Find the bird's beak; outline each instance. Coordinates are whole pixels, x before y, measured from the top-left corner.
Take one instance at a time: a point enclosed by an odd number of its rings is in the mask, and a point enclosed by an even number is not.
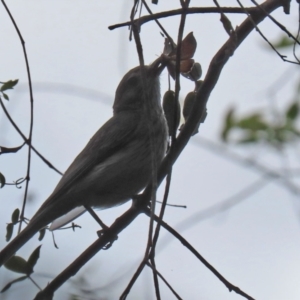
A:
[[[150,66],[149,64],[150,69],[150,73],[151,71],[154,76],[159,76],[163,70],[166,66],[166,60],[164,56],[162,55],[156,59]]]

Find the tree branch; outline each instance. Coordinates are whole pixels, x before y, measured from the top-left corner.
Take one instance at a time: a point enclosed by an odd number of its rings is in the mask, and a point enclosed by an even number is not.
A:
[[[193,8],[172,10],[164,12],[154,14],[141,17],[142,18],[135,19],[135,22],[138,22],[140,26],[146,23],[151,21],[178,15],[181,15],[186,12],[187,16],[189,14],[210,13],[219,13],[219,9],[215,7],[193,7]],[[244,10],[238,7],[224,7],[222,9],[224,13],[242,14],[246,14]],[[118,28],[132,25],[132,21],[122,23],[113,25],[107,27],[111,30],[117,29]],[[246,11],[250,14],[257,11],[256,7],[249,7],[251,8],[246,8]]]
[[[262,4],[264,11],[259,8],[255,8],[251,10],[252,21],[248,18],[237,28],[235,32],[221,48],[213,58],[208,69],[207,74],[201,87],[197,94],[197,102],[194,106],[192,113],[176,141],[172,146],[168,154],[163,161],[158,173],[158,178],[157,183],[160,184],[188,142],[197,124],[203,113],[210,95],[216,84],[223,68],[236,49],[255,27],[252,23],[258,24],[265,19],[266,13],[270,13],[282,5],[281,0],[268,0]],[[68,267],[51,282],[44,290],[39,293],[35,299],[50,299],[58,288],[73,275],[77,273],[80,268],[88,261],[109,242],[111,241],[137,217],[144,209],[146,203],[148,203],[152,193],[152,184],[150,183],[141,196],[138,203],[133,206],[113,223],[110,228],[106,230],[100,238],[96,241],[85,251]],[[230,290],[234,290],[248,299],[254,299],[249,296],[228,282],[224,277],[224,282]],[[217,7],[216,12],[220,13]]]

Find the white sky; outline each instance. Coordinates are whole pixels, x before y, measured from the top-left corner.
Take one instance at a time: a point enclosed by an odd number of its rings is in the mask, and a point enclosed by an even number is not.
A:
[[[164,219],[176,229],[228,280],[256,299],[299,299],[300,256],[299,199],[276,181],[269,182],[266,186],[230,210],[216,215],[188,226],[183,225],[195,214],[230,197],[261,178],[261,174],[254,168],[239,165],[201,146],[201,137],[218,142],[223,118],[228,108],[234,104],[243,114],[255,110],[268,112],[275,101],[278,107],[284,107],[287,100],[291,100],[291,93],[298,76],[296,67],[284,63],[270,50],[257,33],[253,32],[225,66],[218,84],[212,94],[208,106],[208,116],[198,135],[193,138],[174,166],[169,203],[187,205],[187,209],[168,208]],[[93,134],[111,115],[115,88],[124,74],[139,63],[134,42],[128,42],[128,29],[107,30],[109,25],[128,20],[131,2],[101,1],[38,1],[10,1],[9,6],[26,42],[34,88],[34,124],[33,145],[59,169],[64,171]],[[116,299],[123,290],[143,255],[146,244],[148,218],[141,216],[124,231],[111,249],[99,253],[76,277],[84,276],[92,288],[104,288],[98,292],[102,299]],[[243,299],[233,292],[229,293],[223,284],[177,241],[168,239],[168,234],[163,232],[157,253],[157,267],[183,299]],[[20,42],[4,8],[0,5],[1,45],[0,81],[18,78],[20,83],[13,91],[8,92],[10,99],[5,105],[24,133],[29,131],[29,100],[25,65]],[[62,270],[96,239],[97,225],[87,214],[76,221],[83,227],[75,233],[68,231],[57,232],[55,236],[60,250],[54,249],[50,233],[46,236],[34,277],[42,287]],[[198,43],[195,59],[201,63],[204,75],[211,59],[227,38],[217,14],[187,16],[185,35],[193,30]],[[53,190],[60,177],[33,154],[30,188],[31,201],[25,216],[30,217]],[[299,167],[299,159],[295,158],[300,149],[294,146],[281,156],[269,148],[234,147],[230,149],[245,157],[250,157],[271,168]],[[0,245],[4,245],[5,227],[14,208],[20,207],[24,190],[6,186],[0,193],[0,237]],[[152,62],[163,50],[163,40],[155,23],[146,23],[141,32],[146,64]],[[9,183],[25,175],[27,151],[26,147],[17,154],[0,156],[0,169]],[[152,274],[146,269],[127,299],[154,299]],[[11,147],[21,145],[22,139],[0,113],[0,146]],[[28,281],[15,285],[8,294],[0,294],[0,299],[15,299],[26,292],[30,300],[37,291]],[[284,16],[281,9],[273,15],[295,34],[297,25],[297,8],[294,4],[291,16]],[[129,207],[130,203],[120,207],[100,212],[101,218],[108,224]],[[160,20],[171,36],[176,40],[179,17]],[[269,21],[259,26],[270,40],[274,40],[281,31]],[[154,12],[178,7],[178,1],[160,1],[158,6],[150,5]],[[19,275],[0,269],[0,287]],[[26,258],[39,243],[36,238],[17,253]],[[68,299],[68,293],[75,285],[66,284],[56,294],[56,299]],[[193,84],[182,77],[182,98],[193,89]],[[173,299],[168,289],[162,284],[162,299]],[[167,76],[165,71],[161,77],[162,95],[167,87]],[[234,28],[244,17],[230,16]],[[275,88],[275,96],[270,97],[270,87]],[[158,193],[158,198],[162,198],[163,186]],[[193,1],[190,6],[196,6],[201,2]],[[126,276],[117,282],[112,282],[122,276]],[[222,1],[232,5],[234,1]]]

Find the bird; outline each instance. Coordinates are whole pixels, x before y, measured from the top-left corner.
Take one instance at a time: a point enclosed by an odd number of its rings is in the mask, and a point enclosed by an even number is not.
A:
[[[113,107],[113,115],[94,135],[68,168],[51,194],[36,212],[27,225],[0,253],[0,267],[40,230],[56,220],[70,214],[69,221],[73,219],[85,211],[85,207],[90,207],[98,209],[105,209],[120,205],[131,199],[143,190],[152,177],[153,159],[156,165],[160,164],[166,152],[168,131],[166,121],[161,106],[159,77],[165,66],[164,61],[161,56],[149,65],[135,67],[125,74],[117,87]]]

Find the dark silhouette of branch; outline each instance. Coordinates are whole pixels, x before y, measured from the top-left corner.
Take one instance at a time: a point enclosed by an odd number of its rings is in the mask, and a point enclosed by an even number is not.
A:
[[[25,61],[28,80],[29,89],[30,101],[30,122],[29,135],[27,140],[28,146],[29,144],[28,150],[27,167],[26,178],[25,176],[26,181],[24,194],[22,208],[20,215],[20,220],[24,220],[24,216],[27,199],[28,190],[30,177],[31,159],[31,150],[32,152],[31,145],[32,141],[33,125],[33,104],[34,100],[33,97],[32,84],[29,63],[27,53],[25,45],[25,42],[19,29],[13,17],[4,0],[1,0],[4,7],[11,20],[20,40],[22,47]],[[20,222],[19,225],[18,232],[21,232],[22,222]]]
[[[203,84],[197,94],[197,102],[193,109],[193,113],[188,120],[175,143],[171,147],[170,151],[164,160],[159,170],[158,177],[158,183],[161,183],[175,161],[188,142],[197,124],[203,113],[210,94],[212,90],[217,82],[222,70],[231,55],[232,56],[235,50],[255,27],[252,22],[253,21],[257,24],[263,20],[266,16],[264,12],[262,13],[260,9],[256,9],[257,13],[252,15],[252,19],[247,18],[236,31],[228,40],[213,58],[208,70],[206,77],[204,80]],[[270,0],[265,2],[263,5],[266,11],[270,12],[281,6],[280,1],[274,1]],[[149,185],[143,194],[146,198],[149,198],[151,189]],[[125,296],[128,291],[126,288],[126,294],[124,290],[123,296]],[[139,268],[140,271],[143,268]]]
[[[155,211],[156,198],[157,182],[157,176],[158,166],[155,161],[154,156],[155,150],[156,150],[153,142],[154,138],[153,128],[149,124],[148,128],[149,136],[151,151],[151,168],[152,172],[151,177],[151,187],[152,185],[151,193],[151,197],[152,201],[151,204],[151,209],[153,216]],[[144,63],[142,46],[139,33],[139,27],[134,24],[132,27],[134,37],[139,58],[141,67]],[[149,228],[148,233],[148,239],[146,247],[143,261],[145,260],[150,250],[152,243],[153,227],[154,219],[150,218]],[[159,286],[157,277],[154,273],[154,279],[156,295],[159,300],[160,298]],[[144,267],[144,265],[139,267],[136,273],[136,279]],[[151,108],[147,104],[145,108],[148,112]],[[144,89],[145,96],[147,97],[146,90]],[[144,76],[142,68],[141,76]],[[145,76],[143,82],[147,82]],[[148,100],[146,103],[150,103]]]
[[[160,277],[169,288],[177,299],[182,300],[182,299],[176,292],[163,276],[162,276],[160,272],[158,272],[156,268],[151,264],[147,262],[146,265],[152,269],[153,271],[154,272]]]
[[[213,273],[228,289],[230,292],[233,291],[249,300],[254,300],[254,298],[253,298],[244,292],[239,288],[235,286],[232,284],[221,275],[212,265],[208,263],[194,247],[175,230],[170,226],[168,224],[161,220],[156,216],[155,217],[156,222],[160,222],[162,227],[163,227],[175,237],[191,252]],[[144,211],[147,216],[151,216],[149,210]]]
[[[181,15],[186,12],[187,15],[191,14],[208,13],[219,13],[219,9],[216,7],[191,7],[193,8],[172,10],[145,16],[135,20],[135,22],[138,22],[140,26],[146,23],[151,21],[178,15]],[[238,7],[223,7],[222,9],[224,13],[243,14],[245,14],[245,11]],[[132,25],[131,21],[127,22],[126,22],[109,26],[110,31],[118,28]],[[252,7],[250,8],[246,8],[247,12],[251,14],[253,12],[257,12],[257,11],[256,7]]]
[[[185,125],[178,136],[175,143],[172,146],[168,154],[163,161],[158,173],[158,183],[161,183],[171,167],[175,162],[182,151],[188,142],[204,111],[211,92],[216,84],[223,68],[229,59],[233,54],[235,49],[239,46],[254,28],[252,21],[253,20],[256,24],[260,23],[266,16],[260,9],[256,8],[256,13],[252,12],[252,20],[248,18],[236,29],[234,36],[230,37],[213,58],[210,64],[205,78],[201,87],[197,93],[197,101],[193,108],[192,114],[189,117]],[[268,0],[262,4],[262,5],[266,11],[270,13],[282,5],[281,0]],[[149,195],[149,185],[143,193],[145,195]]]
[[[63,271],[52,280],[42,291],[38,293],[34,299],[37,300],[52,299],[55,291],[67,281],[70,277],[75,275],[90,259],[100,251],[109,243],[115,239],[117,235],[129,225],[142,211],[140,208],[133,206],[128,210],[121,216],[115,220],[115,221],[107,230],[103,231],[103,234],[90,246],[72,263]]]
[[[172,38],[171,37],[161,24],[159,21],[155,19],[154,21],[155,21],[158,26],[162,31],[165,36],[166,36],[168,40],[173,42]],[[143,4],[150,15],[154,15],[153,14],[146,1],[147,0],[142,0]]]
[[[230,37],[213,58],[210,64],[207,74],[201,87],[197,94],[197,102],[194,106],[192,113],[177,139],[173,144],[169,152],[163,161],[158,172],[157,184],[159,185],[167,174],[188,142],[197,124],[203,113],[210,95],[218,80],[223,68],[236,49],[255,27],[252,23],[253,20],[256,25],[265,19],[266,14],[257,8],[251,10],[252,21],[248,18],[236,29],[235,34]],[[47,286],[44,290],[39,293],[35,299],[51,299],[55,291],[66,281],[72,276],[77,273],[80,268],[108,243],[113,240],[123,230],[141,213],[151,197],[153,189],[151,182],[140,197],[138,202],[134,205],[111,225],[109,229],[105,230],[103,234],[69,266],[51,282]],[[214,270],[199,254],[199,253],[184,240],[170,227],[161,221],[161,223],[166,228],[188,247],[210,270]],[[214,274],[227,286],[230,291],[233,290],[248,299],[254,299],[230,283],[215,270]],[[270,13],[283,5],[280,0],[268,0],[262,4],[264,10],[268,13]],[[151,215],[149,209],[147,214]]]
[[[181,50],[181,46],[183,38],[183,34],[186,21],[186,14],[185,12],[181,15],[180,22],[178,32],[176,54],[175,81],[175,101],[177,102],[179,97],[180,87],[180,68]],[[148,258],[151,262],[151,266],[156,269],[155,258],[155,250],[159,236],[160,230],[160,225],[158,222],[153,238],[152,236],[151,247],[149,253],[147,253],[148,257],[145,257],[143,262],[147,262]],[[167,175],[164,197],[159,216],[160,220],[162,220],[164,216],[165,209],[167,202],[170,186],[172,173],[172,169],[171,167]],[[188,8],[191,0],[181,0],[182,9],[186,11]],[[176,140],[176,134],[177,128],[174,127],[173,132],[171,132],[171,137],[172,145]],[[153,272],[154,281],[158,286],[158,274],[155,272]],[[175,106],[174,118],[176,116],[178,112],[177,113],[178,106]],[[152,216],[152,223],[154,220],[154,216]],[[151,212],[154,214],[154,210]]]
[[[148,254],[148,259],[146,256],[145,259],[141,262],[149,264],[150,263],[146,260],[149,259],[151,263],[151,265],[153,272],[154,281],[157,286],[158,284],[158,278],[156,277],[160,276],[158,272],[154,272],[154,268],[156,271],[155,255],[156,251],[156,247],[160,232],[160,224],[158,221],[157,223],[152,241],[152,243],[150,251]],[[172,168],[166,178],[166,182],[164,196],[159,215],[159,219],[162,220],[164,215],[169,193],[171,180],[172,170]],[[169,286],[167,283],[166,284]],[[172,291],[171,287],[170,288]]]
[[[300,59],[297,57],[296,52],[296,40],[293,46],[293,53],[294,57],[298,62],[300,65]],[[298,22],[298,28],[296,38],[298,42],[299,45],[300,30],[300,19]],[[300,16],[297,17],[300,18]]]
[[[277,50],[267,38],[256,25],[254,21],[253,20],[253,25],[254,25],[256,30],[259,34],[268,44],[272,49],[283,61],[295,64],[300,64],[297,62],[286,59],[286,55],[284,55],[280,54]],[[246,14],[250,17],[250,21],[251,19],[251,15],[247,13],[246,9],[245,9],[240,0],[237,0],[238,4],[240,5],[242,9],[244,9]],[[262,9],[263,13],[270,17],[270,15]],[[289,32],[289,36],[290,36],[294,37],[292,36]],[[257,3],[255,1],[251,1],[253,2]],[[277,23],[275,24],[278,24],[278,22],[276,21]],[[257,6],[259,7],[258,3]],[[297,40],[296,41],[299,43]],[[286,29],[285,31],[287,31]],[[295,38],[294,39],[295,41]]]
[[[217,203],[212,205],[207,208],[198,211],[194,213],[187,218],[180,222],[176,224],[176,229],[181,232],[182,232],[211,217],[229,210],[236,206],[245,201],[251,196],[266,187],[270,180],[266,180],[266,177],[262,177],[238,191],[234,194],[222,200]],[[170,241],[169,237],[165,237],[160,240],[160,249],[167,246],[165,245]]]
[[[300,45],[300,42],[297,37],[295,37],[292,33],[287,30],[285,26],[284,26],[280,23],[273,17],[261,7],[262,11],[267,14],[268,18],[275,24],[291,38],[299,45]],[[251,0],[255,5],[259,7],[259,5],[255,0]],[[281,2],[285,1],[289,3],[291,1],[289,0],[284,0]],[[285,11],[286,14],[289,14],[289,11]]]
[[[6,108],[0,96],[0,104],[5,114],[12,125],[15,129],[20,135],[23,139],[24,141],[37,155],[48,167],[56,171],[58,174],[62,175],[64,174],[60,171],[48,160],[38,151],[36,149],[33,145],[29,143],[29,141],[11,117]]]
[[[125,289],[120,298],[125,300],[126,298],[137,279],[140,275],[145,266],[145,265],[149,258],[151,262],[155,268],[155,246],[158,238],[159,232],[159,225],[157,226],[154,239],[153,236],[152,238],[155,207],[155,200],[152,195],[151,208],[152,216],[150,220],[148,239],[146,250],[143,259]],[[177,100],[179,96],[180,86],[180,78],[179,80],[180,72],[180,67],[181,47],[180,47],[183,37],[183,33],[186,17],[186,13],[182,13],[178,33],[176,60],[176,68],[175,91],[175,97]],[[154,282],[156,294],[157,298],[160,299],[158,281],[157,274],[153,271]],[[165,204],[163,204],[161,210],[160,217],[163,218]],[[183,3],[184,9],[187,9],[189,4],[189,0]],[[176,140],[175,139],[175,133],[172,133],[173,137],[172,141]],[[167,199],[168,198],[164,198],[165,202],[166,204]],[[168,174],[171,174],[171,169],[170,169]],[[140,41],[138,36],[138,45]],[[134,32],[136,37],[137,33]],[[153,184],[151,187],[153,188]],[[168,187],[165,188],[168,189]],[[153,196],[153,190],[152,193]]]

